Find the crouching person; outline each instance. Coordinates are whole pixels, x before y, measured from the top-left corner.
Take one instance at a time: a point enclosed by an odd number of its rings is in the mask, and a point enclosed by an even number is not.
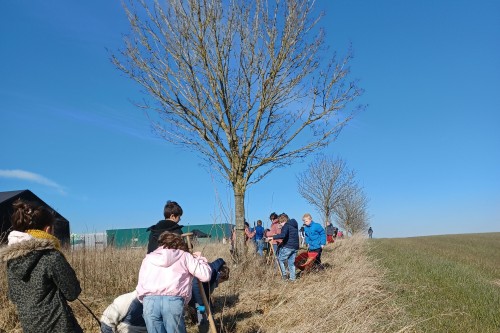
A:
[[[210,312],[213,313],[213,310],[211,302],[211,295],[215,289],[221,283],[229,279],[229,268],[221,257],[209,264],[212,270],[210,281],[202,283],[206,298],[210,305]],[[196,318],[200,332],[208,332],[208,328],[209,328],[205,305],[204,306],[202,295],[199,286],[198,280],[195,276],[193,280],[192,291],[192,297],[189,306],[196,310],[197,318]]]
[[[115,299],[112,304],[107,307],[101,318],[101,333],[147,333],[146,324],[143,317],[143,305],[137,298],[137,293],[134,289],[134,291],[120,296]]]

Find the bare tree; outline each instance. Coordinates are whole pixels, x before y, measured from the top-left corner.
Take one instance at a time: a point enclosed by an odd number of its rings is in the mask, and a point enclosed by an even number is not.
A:
[[[331,53],[326,57],[322,30],[316,28],[320,17],[313,17],[313,1],[299,0],[272,1],[256,0],[172,0],[160,1],[131,0],[125,8],[131,28],[129,35],[124,37],[125,47],[112,57],[114,64],[124,73],[139,84],[150,98],[138,106],[158,112],[158,116],[152,120],[154,127],[162,137],[171,142],[194,150],[213,168],[233,186],[238,252],[244,247],[244,197],[248,186],[259,181],[272,171],[327,145],[334,140],[353,114],[349,109],[350,104],[361,92],[354,82],[347,81],[350,54],[339,61]]]
[[[347,169],[345,162],[341,158],[334,159],[330,157],[323,156],[311,163],[306,171],[297,176],[298,191],[303,198],[310,204],[314,206],[322,215],[325,228],[327,221],[330,221],[335,208],[338,206],[341,200],[353,184],[354,176],[354,172]]]
[[[334,210],[337,222],[340,227],[346,230],[346,233],[351,235],[358,232],[366,231],[368,228],[368,199],[363,189],[357,184],[352,184],[346,192]]]

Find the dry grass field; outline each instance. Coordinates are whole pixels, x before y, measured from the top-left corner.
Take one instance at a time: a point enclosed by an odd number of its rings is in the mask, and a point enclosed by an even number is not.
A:
[[[397,307],[394,298],[383,286],[384,277],[368,256],[367,240],[361,237],[352,237],[328,246],[324,251],[323,262],[328,266],[326,270],[301,276],[295,283],[283,282],[275,269],[250,251],[245,260],[238,265],[230,264],[231,274],[230,280],[220,285],[212,294],[215,307],[215,319],[219,332],[302,332],[350,332],[354,333],[375,332],[416,332],[403,311]],[[80,280],[83,291],[79,298],[99,317],[107,306],[116,296],[134,289],[137,281],[138,270],[145,253],[145,249],[118,249],[108,248],[104,250],[78,250],[65,252],[67,258],[75,269]],[[0,277],[0,331],[21,332],[16,316],[15,308],[6,297],[7,282],[4,272]],[[97,324],[91,315],[79,301],[70,303],[85,332],[99,332]],[[231,263],[228,245],[218,244],[209,244],[195,247],[195,251],[201,251],[209,261],[221,257]],[[197,327],[188,321],[188,332],[197,332]]]

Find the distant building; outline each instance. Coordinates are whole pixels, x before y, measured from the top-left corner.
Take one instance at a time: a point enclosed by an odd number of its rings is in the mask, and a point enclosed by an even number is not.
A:
[[[106,230],[107,245],[110,246],[121,248],[127,247],[128,248],[146,247],[148,243],[149,237],[149,231],[147,231],[147,228],[135,228],[131,229],[118,229]]]
[[[63,245],[68,245],[70,238],[70,230],[69,221],[29,190],[19,190],[17,191],[12,191],[0,192],[0,243],[6,243],[8,234],[11,230],[11,216],[13,212],[12,204],[18,199],[21,199],[38,203],[54,211],[55,218],[56,218],[54,226],[54,235],[60,240]]]
[[[224,238],[229,238],[231,234],[231,228],[232,224],[224,223],[222,224],[214,224],[192,225],[184,226],[182,230],[185,233],[192,232],[198,240],[198,241],[203,242],[207,241],[212,242],[222,242]],[[202,234],[206,234],[209,236],[205,238]]]
[[[73,234],[70,235],[70,240],[71,248],[74,249],[84,248],[93,249],[97,248],[102,249],[107,246],[107,236],[106,232],[101,232],[99,233]]]
[[[149,233],[148,228],[133,228],[131,229],[116,229],[106,230],[106,241],[108,246],[112,246],[120,248],[127,247],[131,248],[146,247],[149,239]],[[224,223],[226,224],[216,224],[194,225],[184,226],[182,230],[183,233],[191,232],[194,234],[193,241],[204,242],[222,242],[224,238],[228,239],[230,236],[231,224]]]

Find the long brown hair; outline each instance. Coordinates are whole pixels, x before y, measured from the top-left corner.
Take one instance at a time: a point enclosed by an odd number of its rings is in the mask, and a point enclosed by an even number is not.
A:
[[[48,226],[53,226],[55,219],[53,212],[45,207],[35,202],[25,201],[18,199],[13,204],[14,211],[11,217],[11,222],[13,230],[23,232],[30,229],[42,230]]]
[[[158,245],[164,248],[169,249],[177,249],[182,250],[186,252],[189,252],[188,246],[184,241],[180,235],[168,231],[164,231],[159,237],[158,241]]]

